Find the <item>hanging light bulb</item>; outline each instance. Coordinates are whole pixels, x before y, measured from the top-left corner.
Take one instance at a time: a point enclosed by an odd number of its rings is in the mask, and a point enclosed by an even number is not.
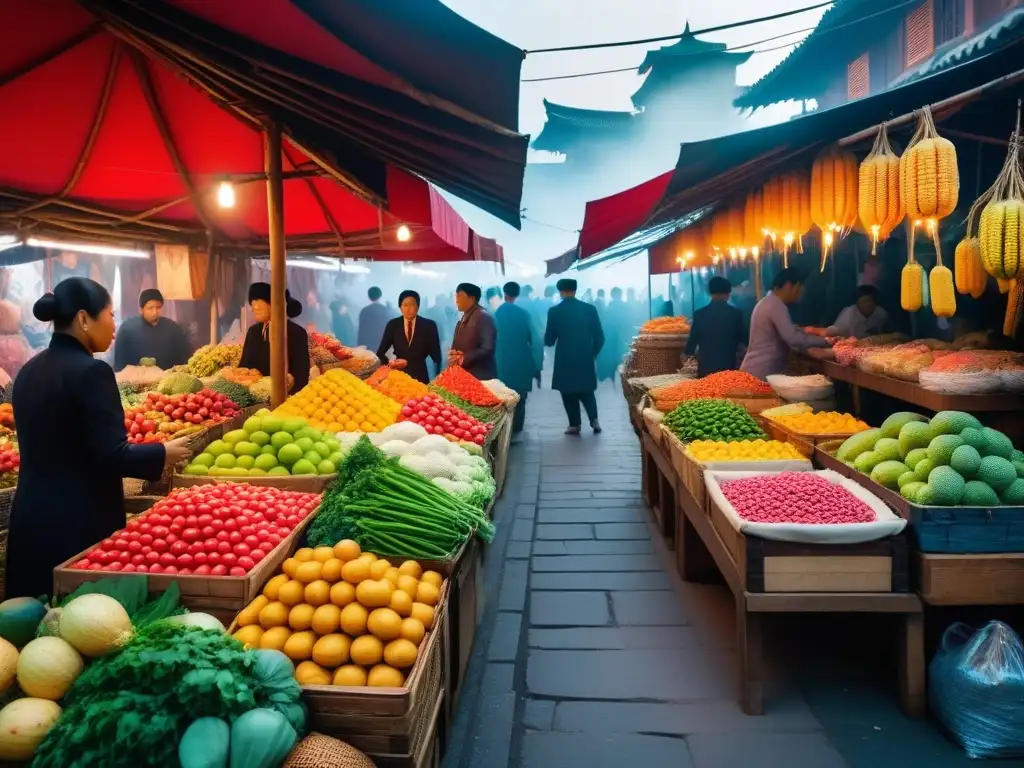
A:
[[[408,226],[403,224],[404,225],[399,226],[396,233],[397,240],[400,242],[406,242],[410,241],[412,236],[410,230]]]
[[[233,208],[235,205],[235,192],[232,184],[228,181],[222,181],[218,187],[217,196],[218,203],[221,208]]]

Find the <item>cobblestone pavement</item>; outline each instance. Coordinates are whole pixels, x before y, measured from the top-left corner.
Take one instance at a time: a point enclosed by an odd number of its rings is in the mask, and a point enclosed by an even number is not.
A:
[[[765,717],[745,717],[736,704],[730,600],[721,588],[683,584],[675,574],[670,556],[649,523],[640,495],[639,448],[627,420],[620,389],[605,384],[598,395],[604,434],[564,437],[565,418],[557,394],[545,389],[530,395],[525,439],[514,445],[507,488],[496,512],[500,535],[487,553],[484,590],[488,598],[444,768],[533,768],[637,766],[685,768],[840,768],[846,765],[801,697],[784,686],[774,686]]]

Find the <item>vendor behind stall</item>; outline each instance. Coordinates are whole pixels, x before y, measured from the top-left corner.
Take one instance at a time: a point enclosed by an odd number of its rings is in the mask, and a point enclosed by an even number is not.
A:
[[[251,284],[249,291],[249,302],[256,321],[247,331],[241,355],[239,367],[257,369],[265,376],[270,375],[270,347],[269,336],[271,312],[271,288],[268,283],[260,282]],[[289,319],[286,323],[286,350],[287,354],[286,371],[287,392],[291,394],[305,387],[309,380],[310,362],[307,331],[290,320],[301,315],[302,305],[286,291],[286,314]]]
[[[708,305],[694,312],[693,322],[685,350],[686,355],[696,355],[698,364],[697,373],[701,377],[722,371],[735,369],[739,350],[747,341],[747,333],[742,312],[729,303],[732,287],[728,279],[716,275],[708,282],[711,301]]]
[[[130,365],[138,365],[142,358],[154,358],[158,368],[166,369],[187,363],[193,351],[183,328],[173,320],[163,317],[164,298],[160,291],[153,287],[142,291],[139,297],[140,314],[125,321],[118,330],[114,355],[114,369],[119,371]]]
[[[836,337],[855,337],[860,339],[879,334],[884,333],[888,320],[888,313],[877,304],[877,288],[872,285],[865,284],[857,287],[857,298],[856,303],[847,307],[840,312],[834,324],[826,329],[826,335]]]
[[[768,375],[784,374],[790,349],[799,352],[806,352],[813,357],[826,358],[831,356],[830,344],[826,339],[806,333],[795,326],[790,316],[789,306],[798,302],[803,292],[805,278],[797,268],[787,268],[780,271],[773,280],[771,292],[756,304],[751,317],[748,348],[740,369],[764,380]]]

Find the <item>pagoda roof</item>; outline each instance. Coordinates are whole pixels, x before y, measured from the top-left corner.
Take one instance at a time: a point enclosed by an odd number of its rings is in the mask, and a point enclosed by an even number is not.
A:
[[[737,107],[754,109],[785,101],[816,98],[827,87],[835,71],[829,64],[846,61],[863,52],[865,45],[894,23],[903,19],[907,9],[905,3],[894,4],[891,0],[836,0],[823,15],[817,27],[780,63],[741,94],[734,103]],[[829,34],[841,26],[843,34]]]
[[[636,112],[595,110],[585,109],[554,103],[545,99],[544,104],[547,120],[541,132],[532,140],[531,147],[536,150],[565,153],[567,147],[578,141],[593,137],[598,133],[605,137],[617,137],[628,138],[635,124]]]
[[[665,81],[690,66],[706,63],[709,58],[714,57],[737,67],[749,60],[753,52],[731,52],[725,43],[705,41],[697,38],[687,23],[681,37],[672,44],[648,52],[638,69],[638,74],[647,75],[646,79],[632,97],[633,104],[639,109],[644,107],[655,92],[665,85]]]

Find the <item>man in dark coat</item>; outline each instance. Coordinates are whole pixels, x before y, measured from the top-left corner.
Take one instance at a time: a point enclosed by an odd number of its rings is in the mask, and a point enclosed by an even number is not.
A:
[[[685,351],[687,355],[696,355],[698,364],[697,375],[703,377],[720,371],[737,369],[739,348],[747,343],[747,331],[741,310],[729,304],[732,286],[727,278],[716,276],[709,281],[710,304],[696,311]]]
[[[596,434],[601,432],[598,416],[595,392],[597,387],[596,360],[604,344],[604,335],[596,309],[592,306],[576,299],[577,281],[563,278],[556,285],[563,300],[549,310],[545,334],[545,346],[555,346],[555,355],[552,388],[560,392],[569,422],[566,434],[579,436],[581,429],[581,403],[586,412],[591,426]]]
[[[459,365],[481,381],[498,378],[495,356],[497,332],[493,318],[479,304],[482,294],[480,287],[470,283],[460,283],[456,290],[456,305],[463,316],[455,326],[453,341],[448,355],[450,363]]]
[[[495,312],[494,319],[498,334],[496,357],[499,379],[508,387],[516,392],[520,398],[515,410],[513,420],[513,435],[520,433],[524,427],[526,402],[534,380],[539,378],[543,363],[543,347],[531,315],[516,303],[521,290],[517,282],[508,282],[503,286],[504,302]]]
[[[159,290],[152,288],[142,291],[139,298],[140,314],[125,321],[118,329],[114,357],[114,370],[119,371],[130,365],[138,365],[142,358],[154,358],[158,367],[164,369],[187,363],[193,351],[183,328],[175,321],[162,317],[164,299]]]
[[[360,311],[358,323],[357,344],[370,350],[376,350],[382,340],[385,328],[391,317],[391,313],[387,307],[379,302],[383,294],[379,287],[374,286],[369,289],[367,293],[370,303]]]

